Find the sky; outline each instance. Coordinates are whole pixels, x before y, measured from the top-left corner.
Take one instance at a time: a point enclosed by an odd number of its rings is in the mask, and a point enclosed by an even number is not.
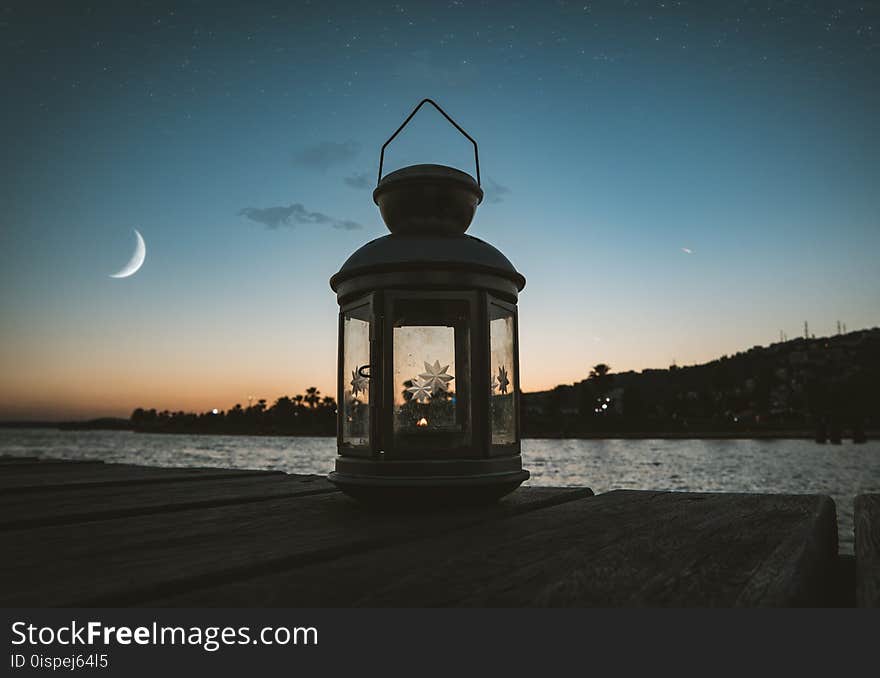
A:
[[[303,392],[310,385],[335,396],[337,303],[327,281],[353,250],[387,232],[372,200],[380,147],[422,97],[433,97],[479,144],[485,198],[468,232],[497,246],[528,279],[520,303],[521,385],[527,392],[581,380],[598,361],[620,371],[693,364],[802,333],[805,319],[817,336],[834,333],[838,319],[850,330],[880,325],[880,86],[879,3],[739,2],[246,2],[71,2],[25,2],[0,5],[0,70],[4,95],[0,121],[0,420],[126,416],[137,406],[201,411]],[[446,163],[473,173],[472,148],[436,112],[425,107],[388,149],[386,170],[422,162]],[[134,276],[113,279],[135,250],[135,228],[146,241],[146,260]]]

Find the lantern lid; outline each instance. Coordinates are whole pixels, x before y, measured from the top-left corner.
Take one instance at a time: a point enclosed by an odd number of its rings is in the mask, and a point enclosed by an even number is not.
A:
[[[392,233],[435,233],[460,234],[466,231],[472,220],[477,206],[482,201],[483,192],[476,180],[465,172],[448,166],[433,164],[420,164],[403,168],[390,173],[381,179],[373,193],[374,202],[378,205],[384,221]]]
[[[512,281],[518,290],[523,290],[526,281],[505,255],[491,245],[475,237],[464,234],[452,235],[433,233],[416,234],[394,233],[368,242],[352,254],[329,282],[335,292],[340,282],[353,277],[378,272],[436,270],[466,270],[493,274]]]
[[[445,181],[459,184],[466,189],[475,193],[478,197],[478,204],[482,199],[483,193],[474,177],[464,171],[444,165],[434,164],[418,164],[405,167],[386,174],[379,182],[374,192],[374,202],[378,203],[375,195],[385,190],[391,185],[400,184],[404,182]]]

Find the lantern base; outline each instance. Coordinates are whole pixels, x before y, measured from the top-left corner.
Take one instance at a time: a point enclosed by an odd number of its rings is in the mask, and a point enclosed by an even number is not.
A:
[[[339,457],[336,462],[337,470],[329,474],[328,480],[349,496],[359,501],[373,505],[398,506],[402,505],[438,507],[445,506],[480,505],[494,503],[517,488],[523,482],[530,477],[529,471],[522,469],[520,458],[516,456],[517,468],[512,469],[514,459],[504,458],[504,470],[492,471],[484,467],[493,465],[491,460],[479,460],[480,473],[457,474],[442,473],[453,469],[447,467],[447,462],[435,462],[437,469],[432,469],[432,462],[417,462],[412,470],[423,471],[418,475],[404,475],[397,463],[356,461]],[[435,470],[441,473],[424,474]]]

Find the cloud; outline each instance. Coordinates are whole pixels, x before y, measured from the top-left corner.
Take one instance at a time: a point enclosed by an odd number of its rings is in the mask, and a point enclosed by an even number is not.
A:
[[[352,188],[359,189],[368,189],[372,184],[372,176],[365,172],[358,172],[344,178],[343,180],[345,184]]]
[[[300,202],[286,206],[279,206],[264,208],[247,207],[240,210],[238,214],[258,223],[265,225],[270,229],[277,229],[281,226],[289,226],[293,227],[299,224],[311,224],[326,225],[339,230],[354,230],[361,229],[362,225],[356,221],[345,219],[338,219],[322,213],[309,211]]]
[[[360,151],[360,144],[352,140],[341,142],[324,141],[314,145],[303,148],[295,154],[294,159],[297,164],[307,167],[324,171],[332,167],[346,164],[354,158]]]
[[[361,224],[352,220],[334,220],[332,227],[336,229],[347,230],[358,230],[364,227]]]
[[[505,196],[511,193],[511,189],[498,183],[487,176],[483,185],[484,193],[488,202],[497,204],[503,202]]]

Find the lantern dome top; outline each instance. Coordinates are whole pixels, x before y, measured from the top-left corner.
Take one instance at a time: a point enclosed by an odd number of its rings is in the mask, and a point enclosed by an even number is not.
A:
[[[463,234],[447,235],[440,233],[409,234],[403,233],[393,233],[368,242],[350,256],[329,282],[335,292],[340,283],[353,277],[379,272],[437,270],[458,270],[493,274],[513,282],[518,290],[523,290],[526,280],[515,268],[506,256],[493,246],[475,237]]]
[[[435,233],[460,234],[465,232],[473,219],[476,208],[483,198],[483,192],[475,179],[465,172],[448,166],[433,164],[420,164],[403,168],[390,173],[381,179],[373,193],[374,202],[378,205],[384,221],[392,233]]]
[[[411,182],[440,180],[460,183],[478,194],[481,201],[483,193],[474,177],[466,172],[449,166],[436,164],[418,164],[405,167],[388,173],[379,181],[376,191],[391,184],[404,181]]]
[[[385,144],[380,152],[378,182],[372,196],[390,233],[364,245],[350,256],[329,282],[341,302],[368,291],[382,288],[425,289],[456,289],[468,287],[488,290],[514,303],[526,280],[499,250],[482,240],[465,234],[484,195],[481,186],[477,143],[432,100],[424,98]],[[405,167],[383,175],[385,149],[425,103],[432,105],[473,144],[476,178],[461,170],[438,164],[419,164]]]

